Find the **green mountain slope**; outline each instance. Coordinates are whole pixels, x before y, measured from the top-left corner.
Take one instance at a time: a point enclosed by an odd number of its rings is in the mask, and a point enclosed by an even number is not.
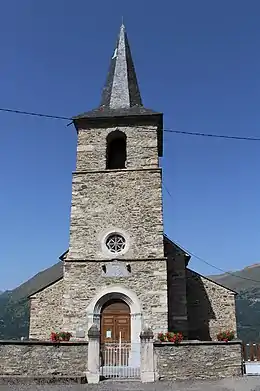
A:
[[[29,307],[27,297],[34,292],[49,284],[62,276],[62,263],[60,262],[39,273],[20,286],[13,290],[0,293],[0,339],[16,339],[28,335],[29,317]],[[260,264],[256,264],[239,271],[231,274],[226,274],[210,276],[211,279],[238,292],[237,301],[237,316],[239,337],[246,342],[254,341],[255,342],[260,341]]]

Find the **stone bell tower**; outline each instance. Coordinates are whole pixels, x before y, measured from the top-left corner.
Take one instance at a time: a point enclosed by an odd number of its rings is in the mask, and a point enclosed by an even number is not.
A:
[[[167,278],[163,239],[162,192],[161,170],[159,166],[159,158],[162,154],[162,114],[146,108],[143,105],[125,28],[122,24],[99,106],[96,109],[74,117],[74,124],[78,133],[76,170],[73,174],[69,250],[64,263],[63,327],[76,335],[81,330],[86,334],[93,322],[98,324],[106,339],[110,337],[112,331],[117,338],[117,328],[121,318],[113,320],[110,315],[111,329],[101,326],[102,312],[108,302],[119,309],[121,300],[129,310],[129,326],[121,324],[121,331],[125,333],[125,339],[137,340],[143,326],[147,324],[155,331],[167,331]]]

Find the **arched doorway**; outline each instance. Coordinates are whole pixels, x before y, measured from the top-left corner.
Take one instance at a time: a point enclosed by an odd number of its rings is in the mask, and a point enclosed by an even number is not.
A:
[[[106,302],[103,306],[101,310],[101,343],[118,342],[131,342],[131,329],[130,312],[130,308],[126,302],[121,299],[111,299]]]
[[[102,374],[106,376],[111,373],[111,367],[114,372],[111,377],[116,377],[118,372],[114,370],[111,366],[111,361],[113,364],[116,357],[115,365],[119,365],[119,358],[122,359],[120,363],[131,368],[131,377],[139,376],[140,368],[140,334],[142,330],[142,306],[140,300],[135,292],[124,286],[117,284],[103,287],[99,290],[87,307],[88,329],[91,327],[93,323],[97,324],[100,329],[101,339],[101,351],[102,349],[101,360]],[[127,342],[121,340],[122,344],[120,344],[118,339],[114,344],[112,338],[116,338],[115,335],[119,335],[120,330],[123,338],[127,339]],[[114,352],[121,346],[123,350],[123,357]],[[128,374],[128,370],[123,369],[126,376]],[[117,320],[120,319],[120,322],[113,322],[113,318]],[[110,336],[111,330],[111,339],[107,339],[106,336]],[[128,322],[123,321],[124,317],[127,318]],[[128,330],[124,336],[123,332],[124,330]],[[115,323],[118,325],[115,327]],[[128,324],[128,327],[124,326]],[[105,368],[107,365],[109,368]]]
[[[117,284],[103,287],[99,291],[89,304],[87,308],[87,330],[91,327],[93,323],[97,324],[101,334],[102,334],[101,319],[102,311],[108,304],[108,302],[113,300],[116,301],[118,300],[128,305],[130,309],[130,337],[129,342],[137,345],[140,341],[140,334],[142,330],[143,326],[142,319],[142,307],[139,299],[136,293],[124,286]]]

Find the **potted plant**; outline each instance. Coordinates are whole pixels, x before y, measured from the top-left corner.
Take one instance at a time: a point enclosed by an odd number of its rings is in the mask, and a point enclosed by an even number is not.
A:
[[[222,331],[224,332],[219,332],[217,335],[217,339],[218,341],[222,341],[227,342],[233,340],[235,338],[235,334],[234,331]]]
[[[59,342],[60,340],[59,333],[53,332],[51,332],[51,336],[50,337],[52,342]]]
[[[162,332],[158,334],[158,340],[161,342],[166,342],[166,338],[164,332],[163,334]]]
[[[158,340],[161,342],[171,342],[176,344],[180,343],[183,339],[183,334],[179,332],[168,332],[166,333],[159,333],[158,336]]]
[[[60,339],[63,341],[70,341],[70,339],[72,335],[70,332],[61,332],[60,334],[59,332]]]
[[[50,337],[52,342],[69,341],[72,336],[73,335],[69,332],[65,332],[64,331],[57,333],[58,332],[53,332],[51,333],[51,337]]]

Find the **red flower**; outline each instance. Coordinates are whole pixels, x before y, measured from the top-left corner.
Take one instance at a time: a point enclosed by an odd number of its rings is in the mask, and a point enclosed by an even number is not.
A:
[[[59,337],[58,333],[52,332],[51,335],[51,340],[54,342],[59,341]]]
[[[176,344],[181,342],[183,340],[183,336],[182,333],[178,332],[177,333],[173,332],[168,332],[164,333],[159,333],[158,335],[158,339],[162,342],[171,342]]]
[[[221,332],[217,334],[217,338],[219,341],[223,341],[227,342],[233,340],[235,336],[235,333],[232,331],[224,331],[222,332]]]
[[[166,341],[165,340],[165,335],[163,333],[159,333],[158,335],[158,339],[162,342]]]

